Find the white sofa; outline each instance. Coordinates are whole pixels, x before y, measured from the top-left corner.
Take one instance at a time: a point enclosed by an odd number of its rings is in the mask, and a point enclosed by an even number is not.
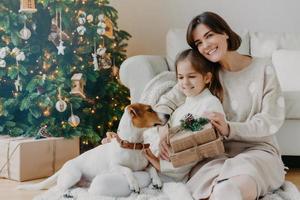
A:
[[[268,33],[256,32],[242,31],[238,34],[242,37],[242,43],[238,51],[243,54],[246,54],[258,57],[271,57],[276,70],[285,97],[286,107],[286,119],[284,124],[277,134],[278,139],[283,155],[294,156],[300,156],[300,77],[300,33]],[[134,102],[138,102],[144,88],[149,81],[161,72],[168,70],[174,71],[174,61],[177,53],[189,47],[188,46],[185,39],[185,30],[181,29],[173,29],[168,31],[166,39],[166,55],[156,56],[144,55],[134,56],[129,58],[121,65],[120,74],[121,82],[130,89],[131,101]]]

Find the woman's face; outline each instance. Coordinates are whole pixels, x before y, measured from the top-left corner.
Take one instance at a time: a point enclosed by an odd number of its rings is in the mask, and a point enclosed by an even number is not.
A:
[[[193,33],[193,37],[195,45],[196,47],[197,45],[198,50],[204,57],[213,62],[218,62],[222,60],[227,52],[228,45],[227,42],[228,36],[224,33],[225,34],[220,34],[213,32],[210,28],[203,24],[199,24],[194,30]]]
[[[204,76],[200,73],[196,71],[188,60],[184,60],[177,63],[177,77],[180,88],[181,91],[187,96],[195,96],[201,93],[208,83],[210,82],[211,78],[211,73],[209,72]]]

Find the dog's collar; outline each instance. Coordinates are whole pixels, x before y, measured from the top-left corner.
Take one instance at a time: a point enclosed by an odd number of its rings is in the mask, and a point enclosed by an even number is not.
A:
[[[117,134],[116,139],[117,141],[120,145],[120,147],[127,149],[140,150],[149,148],[150,144],[149,143],[143,144],[145,143],[132,143],[126,140],[122,140]]]

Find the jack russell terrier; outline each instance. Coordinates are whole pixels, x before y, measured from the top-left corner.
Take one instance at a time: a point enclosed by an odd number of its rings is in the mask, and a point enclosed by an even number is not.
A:
[[[132,171],[137,171],[144,170],[148,165],[148,161],[142,153],[141,151],[146,148],[149,148],[149,144],[143,144],[143,133],[145,129],[159,125],[165,125],[170,116],[169,115],[155,112],[149,105],[137,103],[127,106],[119,124],[118,131],[118,136],[109,143],[104,144],[94,148],[65,163],[62,168],[53,175],[40,183],[23,185],[18,186],[18,189],[33,190],[47,189],[50,186],[57,182],[53,189],[64,192],[66,191],[77,183],[83,178],[88,179],[93,185],[93,179],[98,175],[109,172],[122,172],[125,176],[129,184],[130,189],[135,192],[139,193],[140,189],[138,182],[134,176]],[[157,188],[162,188],[162,183],[155,169],[151,165],[148,169],[151,177],[153,186]],[[89,189],[89,192],[93,193],[94,192]]]

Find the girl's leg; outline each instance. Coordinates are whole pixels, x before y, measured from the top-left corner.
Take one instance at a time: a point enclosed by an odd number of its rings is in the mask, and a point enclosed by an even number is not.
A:
[[[130,195],[132,191],[130,190],[129,185],[126,178],[123,174],[119,173],[109,173],[105,174],[102,174],[95,177],[92,182],[88,191],[90,193],[94,195],[110,196],[117,197],[123,197],[128,196]],[[135,176],[141,188],[148,186],[150,183],[150,177],[148,173],[143,171],[138,171],[140,172],[134,172],[134,176]]]
[[[218,183],[215,185],[211,196],[210,199],[213,200],[255,200],[257,197],[257,189],[255,181],[249,176],[247,175],[239,175],[241,176],[236,176]]]

